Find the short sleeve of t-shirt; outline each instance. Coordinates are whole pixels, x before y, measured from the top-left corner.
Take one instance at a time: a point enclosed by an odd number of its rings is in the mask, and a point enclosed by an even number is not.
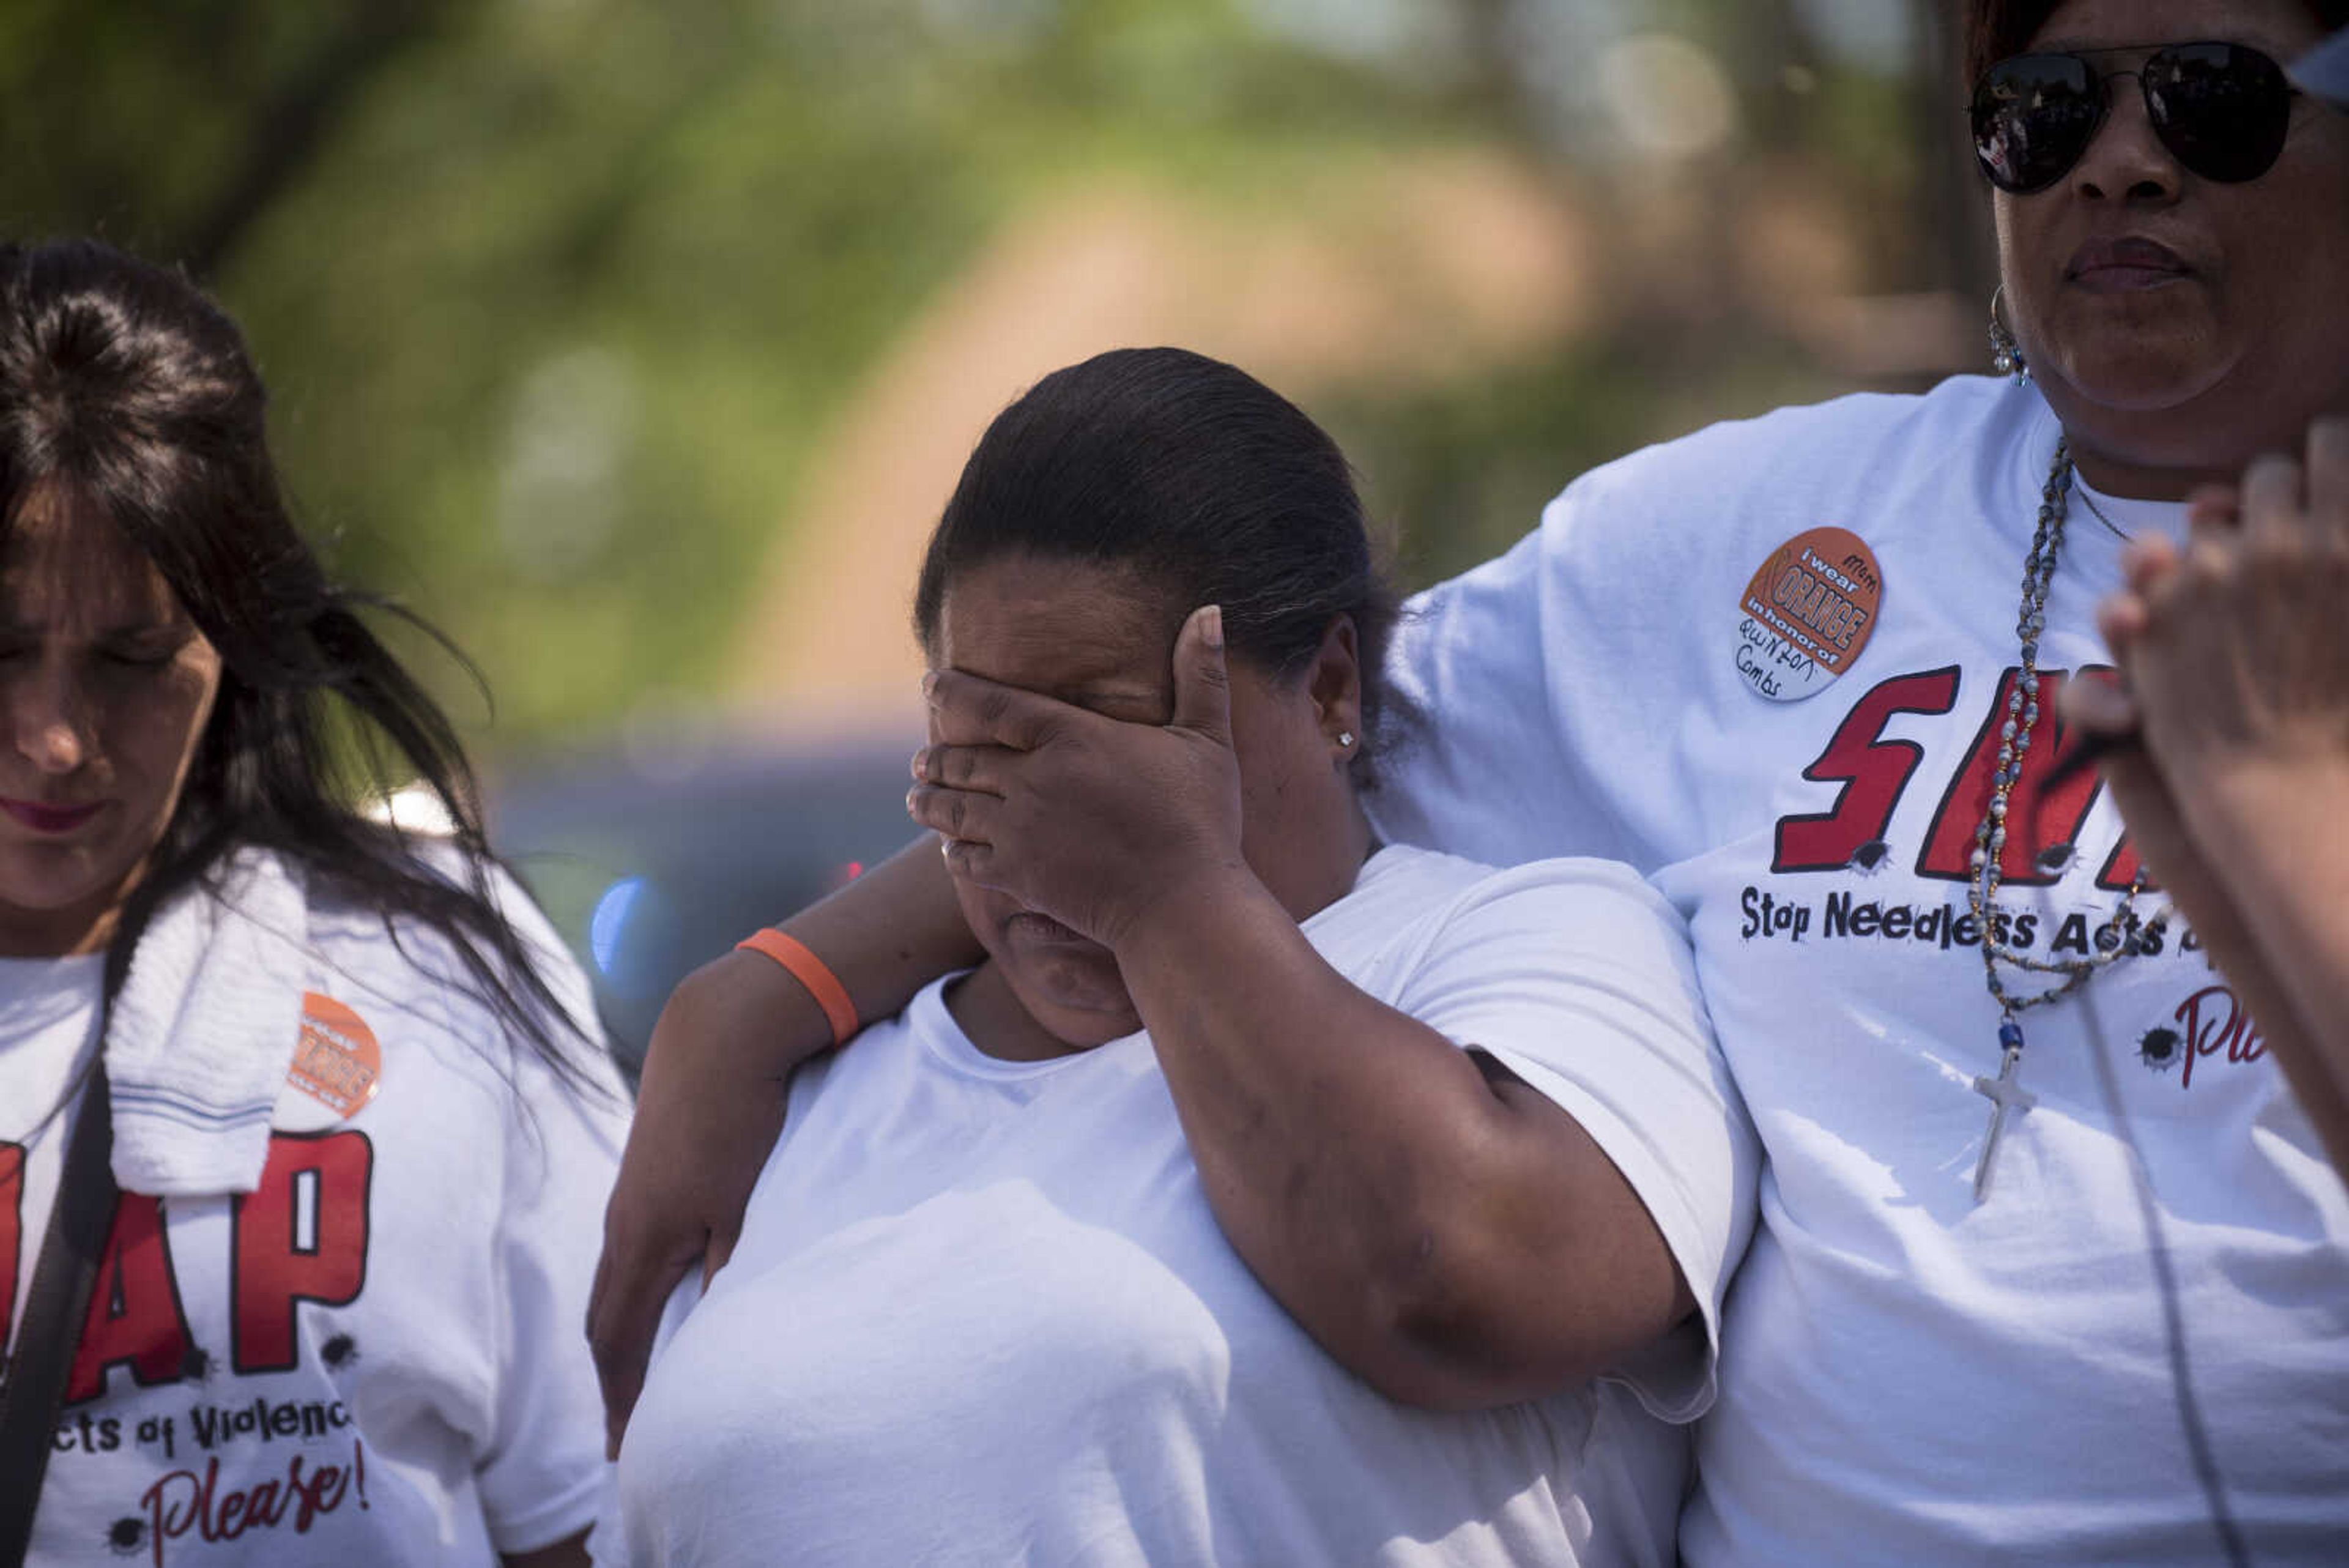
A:
[[[1485,1051],[1571,1115],[1616,1165],[1649,1210],[1699,1304],[1701,1324],[1691,1324],[1616,1373],[1661,1419],[1692,1421],[1711,1405],[1723,1291],[1751,1231],[1758,1160],[1756,1140],[1713,1044],[1681,919],[1629,867],[1595,860],[1551,860],[1491,875],[1462,893],[1438,919],[1392,1003],[1459,1044]]]
[[[1414,597],[1396,628],[1386,662],[1390,690],[1410,714],[1403,742],[1382,763],[1381,784],[1364,802],[1382,836],[1394,842],[1424,846],[1492,865],[1507,866],[1567,853],[1633,858],[1633,848],[1605,795],[1585,774],[1568,743],[1550,668],[1556,535],[1537,529],[1504,556]]]
[[[1384,836],[1502,867],[1559,855],[1603,857],[1653,869],[1652,816],[1681,816],[1686,783],[1660,763],[1685,713],[1658,710],[1651,699],[1690,657],[1684,634],[1651,635],[1685,612],[1686,569],[1650,558],[1627,567],[1619,545],[1655,506],[1626,473],[1639,460],[1625,460],[1585,474],[1546,508],[1540,524],[1504,556],[1423,592],[1408,604],[1386,659],[1390,688],[1412,717],[1408,736],[1365,804]],[[1636,660],[1608,650],[1640,649]]]
[[[1915,400],[1861,393],[1826,405],[1724,423],[1586,472],[1546,506],[1538,526],[1504,556],[1425,591],[1409,603],[1385,660],[1390,688],[1413,722],[1367,806],[1384,837],[1506,866],[1547,856],[1588,855],[1623,860],[1646,872],[1711,848],[1723,788],[1743,806],[1760,799],[1741,732],[1755,707],[1775,708],[1737,677],[1741,587],[1774,548],[1823,522],[1852,520],[1858,502],[1895,483],[1884,431],[1919,417]],[[1816,452],[1847,445],[1850,461],[1831,467],[1837,489],[1821,494]],[[1880,550],[1922,522],[1902,519],[1870,533]]]
[[[562,1082],[524,1044],[514,1046],[515,1106],[508,1122],[503,1208],[496,1261],[504,1319],[493,1328],[498,1346],[497,1434],[476,1475],[490,1536],[501,1552],[533,1551],[576,1533],[595,1521],[609,1473],[604,1459],[601,1399],[582,1330],[607,1199],[625,1136],[628,1105],[588,1013],[589,1041],[560,1036],[577,1072],[574,1081]],[[551,987],[567,1007],[578,1008],[589,994],[585,981],[529,900],[505,888],[504,911],[541,961]]]

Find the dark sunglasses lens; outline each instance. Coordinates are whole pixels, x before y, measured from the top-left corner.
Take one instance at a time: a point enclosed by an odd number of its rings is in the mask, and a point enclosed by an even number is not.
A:
[[[2292,91],[2280,66],[2263,53],[2240,46],[2213,42],[2161,49],[2147,62],[2144,78],[2147,104],[2158,134],[2185,168],[2213,182],[2238,182],[2256,179],[2271,168],[2281,153],[2289,127]]]
[[[2001,189],[2018,193],[2041,190],[2061,178],[2084,151],[2101,120],[2103,105],[2100,85],[2084,59],[2064,55],[2023,55],[2000,62],[1985,73],[1976,89],[1971,110],[1976,156],[1987,177]]]

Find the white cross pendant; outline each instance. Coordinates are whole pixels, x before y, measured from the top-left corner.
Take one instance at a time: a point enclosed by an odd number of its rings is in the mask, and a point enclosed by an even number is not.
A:
[[[1984,1144],[1973,1179],[1974,1200],[1980,1204],[1989,1192],[1995,1157],[1999,1149],[2010,1111],[2018,1116],[2036,1105],[2035,1096],[2022,1087],[2015,1077],[2023,1052],[2019,1039],[2006,1044],[2000,1071],[1996,1079],[1975,1076],[1972,1087],[1993,1102]]]

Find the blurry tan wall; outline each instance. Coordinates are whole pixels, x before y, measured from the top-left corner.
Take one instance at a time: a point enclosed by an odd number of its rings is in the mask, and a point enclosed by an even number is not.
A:
[[[725,728],[813,735],[917,732],[920,659],[907,621],[922,548],[968,452],[995,413],[1042,374],[1109,348],[1173,343],[1233,360],[1301,401],[1331,388],[1372,382],[1388,394],[1497,374],[1585,331],[1593,314],[1645,296],[1643,308],[1740,310],[1763,317],[1854,376],[1960,361],[1971,322],[1961,302],[1938,295],[1876,298],[1858,294],[1849,223],[1792,178],[1756,178],[1733,210],[1713,210],[1679,186],[1609,206],[1603,235],[1558,182],[1495,150],[1458,149],[1336,172],[1271,211],[1210,206],[1195,196],[1141,182],[1090,183],[1046,197],[1007,225],[957,283],[911,322],[823,436],[800,506],[777,521],[776,542],[741,634]]]
[[[1047,199],[1004,231],[956,286],[910,326],[824,440],[804,505],[786,528],[745,628],[740,670],[745,722],[814,731],[918,727],[920,658],[907,627],[921,550],[968,452],[995,413],[1042,374],[1112,347],[1174,344],[1227,358],[1300,399],[1333,383],[1373,376],[1389,388],[1479,374],[1571,335],[1591,306],[1587,234],[1556,186],[1497,153],[1465,150],[1340,174],[1275,213],[1238,214],[1141,184],[1090,186]]]

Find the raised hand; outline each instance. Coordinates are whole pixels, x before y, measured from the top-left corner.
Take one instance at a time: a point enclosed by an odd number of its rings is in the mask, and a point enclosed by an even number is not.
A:
[[[1229,691],[1219,609],[1212,605],[1192,613],[1173,649],[1174,710],[1164,724],[1123,721],[959,671],[937,670],[927,682],[932,742],[914,757],[915,785],[906,797],[910,815],[942,836],[947,863],[957,874],[1000,892],[1114,950],[1149,901],[1195,878],[1242,874],[1240,774],[1232,747]]]
[[[2349,421],[2334,417],[2312,427],[2304,464],[2279,456],[2254,462],[2239,488],[2209,489],[2194,497],[2190,538],[2183,550],[2158,537],[2133,543],[2125,560],[2130,585],[2100,606],[2099,621],[2126,685],[2074,681],[2064,691],[2066,721],[2122,745],[2104,764],[2107,780],[2147,862],[2257,1012],[2261,1029],[2339,1169],[2349,1171],[2349,863],[2338,826],[2349,798]]]
[[[2349,419],[2319,420],[2310,431],[2305,464],[2277,455],[2253,463],[2238,492],[2209,491],[2197,498],[2193,535],[2182,552],[2163,540],[2139,541],[2129,553],[2130,588],[2102,606],[2099,622],[2130,688],[2142,740],[2162,771],[2179,788],[2228,787],[2230,778],[2285,768],[2349,777]]]

